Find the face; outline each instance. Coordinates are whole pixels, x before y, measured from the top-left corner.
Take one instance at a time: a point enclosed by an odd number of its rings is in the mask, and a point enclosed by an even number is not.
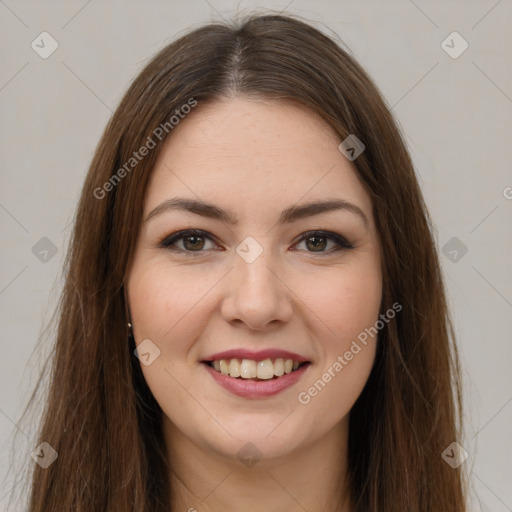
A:
[[[371,200],[357,178],[354,166],[337,148],[341,140],[322,119],[307,110],[289,103],[238,98],[201,105],[180,123],[165,142],[148,185],[136,248],[127,277],[127,293],[136,344],[144,343],[140,362],[144,377],[164,413],[164,427],[207,452],[233,458],[245,443],[252,442],[267,459],[285,456],[313,444],[347,423],[350,410],[367,381],[375,356],[376,338],[361,335],[379,319],[382,285],[379,239],[373,219]],[[168,202],[178,198],[215,205],[193,209]],[[306,204],[338,201],[338,208],[303,208]],[[296,370],[286,373],[293,361],[301,364]]]

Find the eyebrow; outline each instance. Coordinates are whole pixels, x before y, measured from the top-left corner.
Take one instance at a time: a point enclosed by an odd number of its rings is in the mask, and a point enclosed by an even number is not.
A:
[[[148,222],[149,220],[162,213],[171,210],[178,210],[187,211],[205,217],[221,221],[231,225],[235,225],[239,222],[237,216],[232,212],[221,208],[213,204],[194,199],[186,198],[176,197],[163,202],[152,210],[147,216],[144,222]],[[279,219],[278,224],[284,224],[291,223],[300,219],[328,212],[340,210],[347,211],[359,217],[364,223],[367,228],[370,225],[368,219],[362,210],[358,206],[340,198],[334,198],[322,201],[309,203],[302,205],[296,205],[283,210]]]

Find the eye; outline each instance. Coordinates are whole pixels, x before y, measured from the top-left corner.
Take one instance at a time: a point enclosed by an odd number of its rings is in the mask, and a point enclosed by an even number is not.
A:
[[[205,231],[195,229],[191,230],[180,231],[166,237],[159,243],[159,247],[165,248],[167,249],[185,253],[189,252],[205,252],[201,250],[206,246],[204,240],[214,241]],[[179,241],[183,241],[183,248],[176,249],[172,247]]]
[[[205,252],[208,248],[205,241],[213,242],[216,245],[213,238],[207,232],[196,229],[191,229],[177,232],[167,236],[159,242],[158,246],[175,252],[180,252],[187,256],[191,256],[195,253]],[[345,249],[352,249],[353,247],[345,238],[333,232],[319,231],[313,231],[302,234],[296,246],[304,241],[309,253],[327,254]],[[329,241],[333,242],[334,248],[328,251],[325,250]],[[177,242],[183,242],[180,248]]]
[[[305,242],[306,247],[313,250],[309,252],[324,254],[333,252],[333,250],[327,251],[323,250],[329,244],[326,242],[331,241],[334,245],[334,251],[337,251],[345,249],[351,249],[354,247],[345,238],[333,232],[319,231],[313,231],[302,234],[300,238],[299,243]]]

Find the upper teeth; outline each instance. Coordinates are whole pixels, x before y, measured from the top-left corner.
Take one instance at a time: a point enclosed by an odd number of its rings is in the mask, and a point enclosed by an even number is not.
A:
[[[262,361],[258,361],[247,359],[240,360],[235,358],[229,359],[216,360],[212,362],[214,369],[225,375],[233,377],[239,377],[247,379],[255,378],[264,379],[271,379],[275,376],[281,376],[285,373],[289,373],[298,368],[300,363],[291,359],[276,358],[274,362],[270,359],[266,359]]]

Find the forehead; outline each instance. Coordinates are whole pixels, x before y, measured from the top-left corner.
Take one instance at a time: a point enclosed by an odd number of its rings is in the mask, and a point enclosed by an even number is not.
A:
[[[241,215],[245,209],[250,214],[250,207],[281,210],[292,203],[335,196],[355,202],[371,216],[371,202],[359,180],[354,165],[338,150],[339,138],[332,128],[316,114],[305,108],[291,102],[248,99],[239,97],[201,105],[179,122],[165,141],[151,177],[147,192],[145,212],[175,194],[204,199],[234,209],[239,205]]]

